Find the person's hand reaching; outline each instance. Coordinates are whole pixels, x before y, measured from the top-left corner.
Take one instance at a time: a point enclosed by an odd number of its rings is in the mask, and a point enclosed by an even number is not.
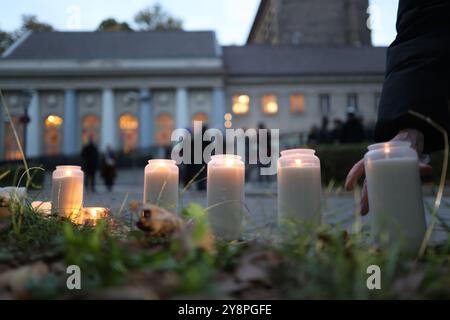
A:
[[[391,141],[406,141],[411,143],[411,147],[416,150],[420,160],[422,154],[424,143],[424,138],[422,133],[414,129],[406,129],[399,132]],[[353,190],[357,184],[360,178],[365,175],[364,162],[363,158],[352,167],[347,176],[345,184],[345,189],[349,191]],[[361,195],[360,206],[361,214],[363,215],[367,214],[369,210],[368,199],[368,194],[367,189],[366,180],[364,179],[363,187]],[[432,167],[426,163],[420,162],[419,164],[419,168],[421,175],[427,175],[431,173]]]

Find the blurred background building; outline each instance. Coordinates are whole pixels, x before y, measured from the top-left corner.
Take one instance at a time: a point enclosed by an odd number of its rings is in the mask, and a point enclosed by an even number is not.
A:
[[[262,124],[269,128],[279,128],[283,137],[293,136],[301,142],[314,139],[314,130],[320,131],[324,124],[344,122],[349,112],[357,117],[368,129],[374,124],[384,73],[386,48],[371,46],[371,36],[366,24],[368,1],[359,0],[262,0],[249,33],[247,44],[240,46],[220,46],[213,31],[157,31],[31,32],[25,34],[4,52],[0,61],[0,86],[28,157],[76,155],[89,140],[93,140],[104,150],[108,146],[125,154],[158,146],[168,146],[173,128],[190,128],[194,120],[202,121],[215,128],[254,128]],[[1,107],[0,138],[0,159],[11,160],[21,157],[9,122]]]

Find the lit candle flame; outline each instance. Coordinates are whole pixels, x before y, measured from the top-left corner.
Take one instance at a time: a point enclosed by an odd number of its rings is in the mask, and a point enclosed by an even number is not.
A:
[[[384,152],[385,154],[389,154],[391,150],[390,151],[390,146],[387,144],[385,144],[384,148]]]
[[[302,163],[301,159],[295,159],[295,165],[299,167],[303,166],[302,165]]]
[[[68,176],[72,176],[72,172],[73,171],[69,170],[67,171],[66,172],[67,177]]]
[[[232,167],[234,163],[234,160],[232,159],[226,159],[225,164],[227,167]]]

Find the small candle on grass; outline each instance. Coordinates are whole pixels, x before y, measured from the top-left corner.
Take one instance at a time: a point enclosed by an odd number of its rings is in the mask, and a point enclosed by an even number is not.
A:
[[[52,212],[69,218],[73,215],[77,215],[81,209],[83,205],[84,174],[80,166],[57,166],[52,176]]]
[[[52,205],[50,201],[33,201],[31,204],[31,206],[34,210],[38,212],[46,215],[50,215],[51,213],[51,211]]]

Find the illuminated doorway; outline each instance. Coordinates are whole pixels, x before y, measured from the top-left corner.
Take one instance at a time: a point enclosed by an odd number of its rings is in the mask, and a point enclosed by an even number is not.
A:
[[[192,128],[194,125],[194,121],[201,121],[202,123],[202,125],[207,125],[209,120],[207,115],[203,112],[197,112],[192,118]]]
[[[119,124],[122,150],[124,153],[128,153],[132,151],[137,148],[138,142],[138,131],[139,123],[137,117],[129,113],[127,113],[122,115],[119,119]]]
[[[174,125],[174,121],[172,116],[168,113],[163,113],[159,114],[156,120],[156,143],[159,145],[169,145],[171,141],[171,136]]]
[[[61,131],[63,120],[60,116],[54,115],[50,115],[45,118],[44,125],[44,155],[59,155],[61,152],[62,139],[62,135]]]
[[[96,145],[97,143],[98,145],[100,138],[100,121],[96,115],[87,115],[83,118],[82,123],[82,144],[85,145],[92,139]]]
[[[5,123],[4,140],[4,160],[18,160],[22,158],[17,141],[14,135],[11,122],[6,119]],[[12,116],[12,120],[18,136],[20,143],[23,144],[23,136],[24,130],[23,125],[20,121],[20,117],[16,116]]]

